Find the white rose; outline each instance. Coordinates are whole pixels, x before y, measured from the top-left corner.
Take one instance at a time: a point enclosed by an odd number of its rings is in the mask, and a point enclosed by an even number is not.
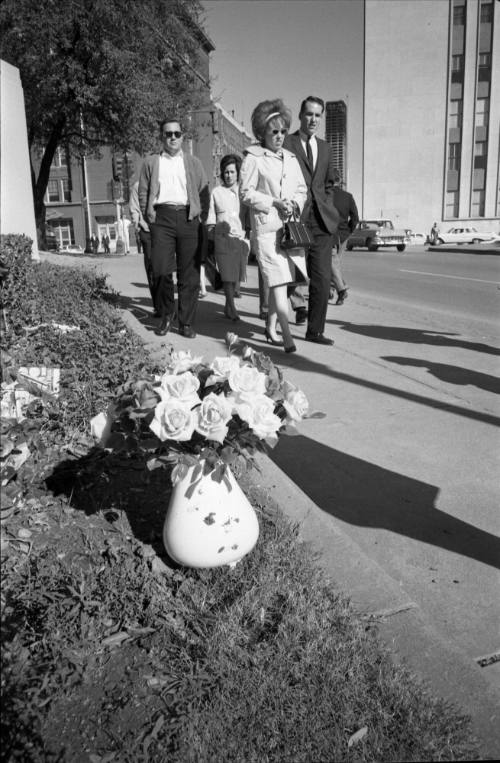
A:
[[[96,439],[101,446],[105,447],[107,439],[108,439],[111,432],[112,422],[113,420],[111,414],[112,410],[110,406],[107,411],[102,412],[91,419],[90,423],[92,436]]]
[[[179,374],[189,370],[202,362],[202,356],[193,358],[190,351],[179,350],[179,351],[171,351],[170,359],[167,367],[171,372],[173,374]]]
[[[223,443],[228,430],[227,424],[232,415],[232,402],[227,399],[224,395],[219,395],[211,393],[202,400],[201,405],[196,409],[197,419],[196,430],[208,439],[217,441]]]
[[[190,405],[174,398],[167,399],[169,400],[162,401],[156,406],[153,420],[150,425],[151,429],[158,438],[163,441],[168,439],[175,440],[180,442],[189,440],[193,434],[196,420],[195,414],[191,409]]]
[[[308,415],[309,409],[309,403],[307,398],[301,390],[297,389],[290,389],[286,394],[283,403],[284,406],[290,419],[294,421],[299,421]]]
[[[260,372],[255,368],[249,365],[242,365],[230,371],[228,379],[231,389],[239,395],[252,397],[258,395],[265,395],[266,387],[266,375]]]
[[[236,401],[234,406],[235,412],[239,415],[241,419],[247,422],[249,426],[260,439],[277,438],[277,433],[282,425],[282,421],[274,412],[275,404],[272,399],[264,395],[258,395],[253,398],[247,397],[239,397]]]
[[[227,357],[215,357],[209,367],[213,372],[211,376],[207,379],[206,386],[210,386],[216,383],[223,381],[228,378],[231,371],[240,367],[240,360],[235,356],[234,355]]]
[[[195,375],[188,371],[180,374],[166,374],[161,378],[161,387],[157,390],[163,400],[167,400],[170,398],[174,398],[186,403],[192,407],[200,403],[200,399],[197,393],[200,386],[200,381]]]

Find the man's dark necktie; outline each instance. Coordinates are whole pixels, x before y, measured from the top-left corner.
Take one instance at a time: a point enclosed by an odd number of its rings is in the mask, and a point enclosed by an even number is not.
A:
[[[306,149],[308,162],[312,172],[313,170],[314,172],[314,165],[312,149],[310,142],[311,138],[308,138],[306,142]]]

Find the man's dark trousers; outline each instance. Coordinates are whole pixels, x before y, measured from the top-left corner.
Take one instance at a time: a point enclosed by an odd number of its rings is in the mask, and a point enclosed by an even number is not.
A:
[[[178,312],[179,328],[194,324],[199,291],[201,243],[202,230],[199,218],[188,220],[189,208],[170,205],[157,205],[156,210],[156,221],[150,224],[151,236],[151,261],[154,278],[154,305],[163,318],[175,315],[175,298],[173,274],[177,269],[178,303]]]
[[[308,227],[314,239],[314,243],[306,253],[306,261],[309,278],[308,327],[308,333],[315,334],[323,333],[327,314],[330,287],[331,265],[331,255],[334,237],[325,227],[313,201],[307,223]]]
[[[154,309],[157,310],[154,297],[155,287],[154,276],[151,261],[151,251],[152,247],[151,240],[151,235],[150,231],[146,231],[141,228],[139,231],[138,236],[142,249],[144,261],[144,265],[147,277],[148,284]]]

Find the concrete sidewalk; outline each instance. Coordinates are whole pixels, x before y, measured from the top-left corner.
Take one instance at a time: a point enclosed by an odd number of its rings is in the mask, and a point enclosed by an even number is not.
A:
[[[500,718],[499,663],[481,669],[476,658],[500,651],[497,610],[499,549],[495,516],[498,486],[490,458],[500,440],[493,433],[500,420],[494,392],[466,398],[452,383],[430,383],[418,368],[410,375],[381,360],[381,353],[400,350],[396,342],[384,341],[383,348],[370,336],[342,331],[342,325],[372,326],[376,313],[377,323],[415,325],[415,317],[405,324],[404,308],[391,307],[390,317],[384,314],[385,307],[351,294],[343,308],[329,308],[327,333],[336,339],[332,349],[303,341],[306,327],[292,327],[299,352],[288,357],[279,347],[266,346],[258,310],[257,268],[251,264],[237,306],[242,320],[236,324],[223,317],[224,295],[210,291],[199,303],[194,341],[173,333],[157,338],[141,255],[82,257],[42,253],[42,259],[63,264],[89,266],[109,275],[109,282],[122,296],[123,318],[159,357],[172,346],[209,359],[224,352],[225,332],[233,331],[257,350],[266,350],[290,380],[306,391],[313,408],[326,412],[326,419],[305,421],[299,438],[282,438],[272,459],[262,458],[255,479],[300,527],[302,538],[318,550],[331,582],[350,596],[356,609],[369,621],[378,622],[380,634],[397,659],[402,659],[427,683],[434,694],[447,698],[471,716],[486,759],[500,756]],[[473,483],[460,481],[461,465],[471,441],[479,448]],[[477,354],[474,361],[492,374],[495,356],[481,352],[476,337],[465,338]],[[455,464],[443,456],[451,437],[456,438]],[[476,503],[485,508],[480,520],[473,522]],[[441,358],[442,347],[430,348],[426,353]],[[435,532],[444,533],[436,542]]]

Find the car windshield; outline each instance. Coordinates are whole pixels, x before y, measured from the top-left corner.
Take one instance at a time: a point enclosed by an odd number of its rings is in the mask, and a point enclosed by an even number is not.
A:
[[[394,226],[390,220],[368,220],[361,223],[361,227],[365,228],[369,227],[386,228],[384,229],[394,230]]]

